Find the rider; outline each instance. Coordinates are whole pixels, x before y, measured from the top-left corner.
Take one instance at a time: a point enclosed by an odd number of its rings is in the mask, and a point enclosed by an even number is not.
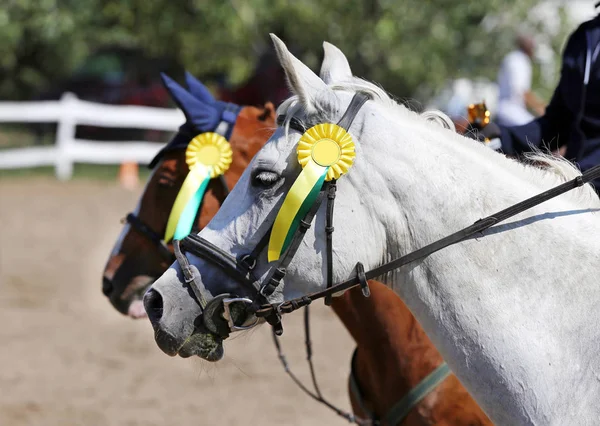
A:
[[[600,163],[600,14],[593,19],[580,25],[570,37],[564,51],[560,80],[544,115],[523,125],[510,127],[497,125],[492,122],[480,132],[489,139],[500,137],[503,152],[508,155],[518,155],[537,147],[544,146],[553,150],[566,146],[565,157],[579,165],[582,172]],[[600,194],[600,178],[591,182]]]

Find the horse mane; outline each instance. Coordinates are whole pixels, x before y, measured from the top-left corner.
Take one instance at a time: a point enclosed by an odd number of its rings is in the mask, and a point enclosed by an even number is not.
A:
[[[334,90],[349,91],[348,85],[352,84],[354,91],[361,91],[370,94],[373,99],[378,99],[380,102],[385,103],[390,107],[394,108],[399,106],[397,101],[393,98],[382,88],[375,84],[353,76],[354,80],[343,85],[336,84],[329,86]],[[302,106],[298,100],[298,96],[292,96],[282,103],[277,110],[277,115],[285,115],[284,127],[287,137],[290,119],[297,112],[302,110]],[[426,110],[420,114],[425,120],[456,133],[454,122],[445,114],[441,111],[437,110]],[[316,121],[327,121],[327,111],[321,109]],[[307,127],[307,123],[301,123]]]
[[[532,151],[524,154],[525,159],[529,164],[524,164],[526,172],[541,172],[547,178],[553,182],[548,189],[570,180],[574,179],[582,174],[579,168],[563,157],[559,157],[549,154],[543,152],[536,147],[532,147]],[[583,186],[570,191],[560,197],[570,197],[571,200],[587,207],[600,207],[600,198],[592,185],[588,183]]]
[[[438,132],[443,131],[446,138],[454,138],[458,142],[455,148],[459,151],[466,151],[483,158],[479,160],[493,163],[539,187],[541,191],[547,190],[567,181],[581,176],[581,172],[574,164],[563,158],[544,153],[540,150],[532,146],[532,151],[524,154],[525,162],[510,160],[503,155],[498,155],[489,148],[456,133],[454,124],[449,117],[440,111],[434,110],[418,113],[399,103],[382,88],[376,84],[354,76],[349,80],[329,85],[334,91],[355,92],[364,92],[370,95],[374,102],[407,119],[407,114],[416,116],[421,119],[423,124]],[[590,183],[561,195],[561,199],[566,200],[586,208],[600,208],[600,198]],[[287,137],[291,118],[300,112],[308,113],[296,95],[292,96],[281,104],[276,113],[287,116],[283,125]],[[311,123],[302,123],[308,127],[313,123],[327,122],[336,106],[331,104],[331,99],[317,100],[316,111],[306,119]]]

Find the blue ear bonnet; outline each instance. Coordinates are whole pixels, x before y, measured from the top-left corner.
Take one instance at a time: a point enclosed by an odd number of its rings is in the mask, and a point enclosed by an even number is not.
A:
[[[165,152],[186,148],[191,140],[200,133],[211,132],[219,133],[229,140],[234,126],[242,107],[235,104],[215,100],[207,88],[198,80],[186,71],[185,77],[188,90],[185,89],[165,74],[161,73],[163,84],[186,117],[186,122],[180,126],[178,133],[172,139],[157,155],[149,165],[150,169],[155,166]]]

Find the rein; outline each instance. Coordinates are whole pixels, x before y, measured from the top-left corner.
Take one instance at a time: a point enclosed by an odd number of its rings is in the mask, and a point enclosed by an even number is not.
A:
[[[314,366],[312,359],[312,343],[310,335],[309,307],[307,306],[304,311],[305,345],[307,360],[314,390],[313,392],[304,384],[300,380],[291,370],[286,357],[282,350],[278,335],[273,330],[272,334],[278,357],[285,371],[299,388],[306,394],[316,401],[324,405],[349,422],[361,426],[377,426],[381,423],[371,415],[371,419],[365,419],[357,416],[351,413],[338,408],[323,397],[319,387]],[[367,410],[363,410],[367,413],[371,414]]]
[[[293,312],[301,307],[309,305],[313,301],[330,296],[335,293],[349,289],[359,285],[364,289],[368,287],[367,280],[383,275],[415,261],[423,259],[440,250],[463,241],[505,220],[542,203],[585,184],[600,177],[600,165],[597,165],[575,178],[553,188],[475,222],[470,226],[405,255],[366,272],[360,262],[356,264],[357,275],[353,278],[349,279],[324,290],[310,294],[278,304],[267,304],[260,307],[254,314],[258,317],[265,317],[275,313],[279,316]]]
[[[304,313],[305,347],[307,361],[314,391],[310,390],[292,371],[280,344],[279,337],[273,329],[272,337],[278,357],[286,373],[301,390],[315,401],[324,405],[349,422],[361,426],[378,426],[382,424],[391,426],[400,425],[413,408],[448,377],[453,373],[445,362],[441,364],[423,379],[388,410],[386,414],[380,419],[378,415],[367,408],[365,404],[365,397],[358,380],[355,370],[355,360],[358,348],[352,354],[349,381],[350,392],[368,418],[363,418],[338,408],[330,402],[323,396],[318,383],[312,357],[313,353],[310,326],[309,306],[305,306]]]

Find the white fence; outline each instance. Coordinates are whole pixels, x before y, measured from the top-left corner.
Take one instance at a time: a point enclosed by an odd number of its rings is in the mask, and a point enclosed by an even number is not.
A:
[[[118,164],[129,161],[133,162],[148,163],[163,145],[158,143],[129,141],[117,142],[106,142],[75,139],[76,125],[88,125],[100,127],[147,129],[170,131],[176,131],[185,120],[183,113],[177,109],[171,109],[137,106],[119,106],[94,103],[80,100],[73,93],[65,93],[59,101],[21,102],[0,102],[0,123],[57,123],[56,142],[54,146],[31,147],[0,150],[0,169],[10,169],[54,165],[57,178],[64,180],[70,179],[73,171],[73,163]]]

